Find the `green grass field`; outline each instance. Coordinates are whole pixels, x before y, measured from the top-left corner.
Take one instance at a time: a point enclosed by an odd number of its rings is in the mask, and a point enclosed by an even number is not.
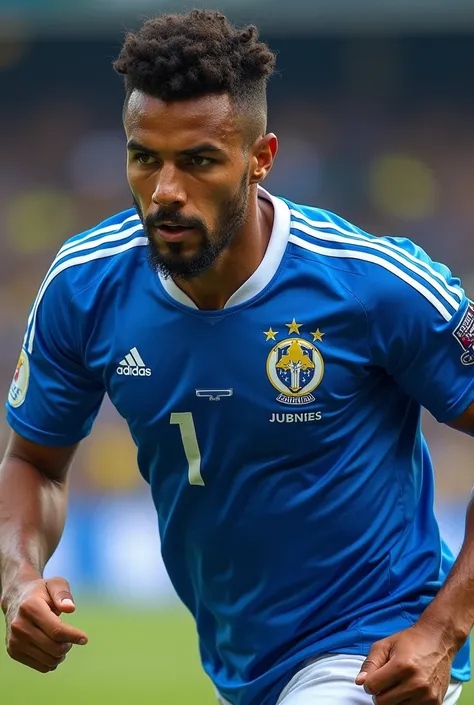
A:
[[[181,611],[161,612],[133,612],[111,607],[83,607],[79,605],[76,614],[70,621],[85,630],[90,640],[86,647],[75,647],[70,653],[67,660],[56,672],[45,675],[37,674],[10,661],[3,648],[0,652],[0,704],[8,705],[215,705],[212,687],[200,668],[195,634],[191,619]],[[467,686],[461,705],[474,705],[474,687]]]
[[[11,661],[3,648],[0,654],[0,704],[6,705],[214,705],[213,691],[199,664],[196,638],[191,619],[181,611],[164,612],[124,611],[120,608],[79,606],[74,617],[67,619],[88,633],[89,643],[86,647],[74,647],[64,664],[54,672],[45,675],[36,673]]]

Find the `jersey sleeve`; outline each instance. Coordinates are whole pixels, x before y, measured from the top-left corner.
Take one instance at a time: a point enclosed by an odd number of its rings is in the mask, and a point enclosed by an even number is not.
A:
[[[425,252],[409,241],[399,240],[394,250],[388,249],[389,254],[380,260],[383,266],[378,266],[370,283],[369,324],[370,346],[374,362],[385,369],[408,395],[433,414],[439,422],[448,422],[460,416],[474,401],[474,304],[467,298],[459,279],[453,277],[446,267],[432,261]]]
[[[46,446],[67,446],[75,444],[89,434],[105,393],[101,380],[95,377],[85,366],[81,350],[81,333],[79,316],[73,310],[66,282],[66,274],[60,274],[47,286],[43,283],[30,313],[26,334],[18,363],[10,388],[6,405],[8,423],[18,434],[31,441]]]

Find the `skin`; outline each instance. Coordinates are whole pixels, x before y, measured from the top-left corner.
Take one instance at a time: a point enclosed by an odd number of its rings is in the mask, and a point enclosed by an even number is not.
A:
[[[76,448],[52,448],[36,445],[12,433],[0,470],[0,572],[1,604],[6,620],[6,645],[8,654],[15,660],[43,673],[53,670],[63,661],[73,644],[82,645],[88,642],[85,633],[62,622],[59,614],[73,612],[75,608],[67,581],[61,578],[46,580],[42,578],[44,566],[56,549],[63,531],[67,504],[67,473],[74,456]]]
[[[448,689],[452,662],[457,652],[468,638],[474,624],[474,491],[467,509],[465,536],[463,546],[452,570],[442,588],[415,625],[392,636],[377,642],[373,645],[356,679],[357,685],[363,685],[367,693],[372,694],[376,705],[441,705]],[[449,425],[462,432],[474,437],[474,403],[464,414]]]
[[[124,117],[128,148],[127,175],[132,193],[145,224],[170,217],[179,218],[181,223],[200,221],[214,243],[219,240],[219,226],[229,204],[242,198],[242,188],[246,190],[241,226],[231,236],[229,243],[209,267],[197,277],[186,279],[174,277],[176,283],[200,309],[221,309],[230,297],[254,272],[262,260],[269,241],[273,222],[272,206],[257,196],[257,186],[268,174],[277,151],[277,138],[272,134],[259,137],[250,147],[246,146],[248,127],[227,94],[206,96],[198,99],[168,103],[136,91],[131,95]],[[177,248],[164,241],[156,228],[147,232],[153,249],[161,257],[189,261],[203,248],[203,233],[192,230],[175,254]],[[196,149],[207,144],[207,149]]]
[[[203,247],[203,234],[219,239],[221,215],[230,202],[238,203],[244,182],[249,187],[242,222],[222,252],[199,277],[174,280],[199,308],[220,309],[260,264],[270,238],[273,215],[271,206],[257,197],[257,187],[271,168],[278,144],[274,135],[259,136],[248,148],[244,139],[245,127],[227,96],[210,96],[197,100],[167,104],[141,94],[134,94],[125,113],[125,128],[130,147],[127,169],[130,186],[146,224],[164,212],[203,224],[205,230],[192,231],[175,253],[156,231],[150,231],[152,246],[165,255],[179,255],[185,262]],[[13,432],[0,471],[0,573],[1,603],[6,619],[6,641],[8,654],[14,659],[44,674],[54,669],[63,661],[72,645],[87,644],[87,634],[62,622],[60,614],[74,612],[74,601],[67,581],[60,577],[45,581],[42,576],[45,564],[53,554],[62,535],[67,503],[67,475],[77,447],[57,448],[38,446]],[[374,644],[355,682],[375,697],[377,705],[441,705],[448,686],[452,660],[474,625],[474,500],[468,507],[465,542],[454,567],[442,589],[414,626]],[[474,436],[474,403],[452,426]],[[193,154],[192,161],[186,151],[203,144],[212,145],[212,151]],[[212,165],[205,160],[212,157],[218,160]],[[146,152],[147,158],[135,158]]]

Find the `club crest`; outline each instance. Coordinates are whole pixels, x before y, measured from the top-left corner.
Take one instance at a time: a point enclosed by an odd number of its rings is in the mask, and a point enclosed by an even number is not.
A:
[[[267,357],[266,370],[269,381],[278,392],[277,401],[283,404],[292,405],[304,405],[316,401],[313,392],[321,383],[324,373],[324,363],[323,358],[317,347],[311,342],[298,335],[298,337],[288,337],[274,345]],[[294,319],[292,323],[287,325],[290,333],[298,334],[301,324],[297,324]],[[274,340],[278,332],[271,330],[264,332],[268,340]],[[323,334],[319,330],[312,334],[314,339],[322,341]]]

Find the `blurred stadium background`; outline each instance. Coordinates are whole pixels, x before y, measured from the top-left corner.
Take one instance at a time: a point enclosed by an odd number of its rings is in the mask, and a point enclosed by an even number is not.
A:
[[[471,296],[474,289],[474,96],[471,70],[474,63],[474,2],[467,0],[232,0],[211,3],[239,22],[257,21],[266,40],[279,52],[279,72],[270,85],[270,129],[278,134],[282,146],[276,168],[266,184],[274,193],[336,211],[369,231],[411,237],[462,277]],[[165,3],[159,0],[0,0],[0,347],[0,391],[5,398],[21,344],[28,308],[55,252],[65,238],[130,205],[124,167],[124,139],[121,126],[122,85],[110,66],[119,49],[124,30],[159,11],[189,9],[202,3]],[[71,506],[65,536],[46,572],[69,577],[79,606],[74,621],[89,632],[90,645],[75,652],[55,675],[39,676],[11,663],[0,650],[0,701],[6,705],[50,705],[106,702],[175,705],[213,703],[212,689],[200,670],[193,626],[176,601],[159,557],[156,521],[147,490],[136,469],[134,449],[122,420],[106,401],[92,437],[83,444],[71,475]],[[425,428],[436,464],[438,515],[445,537],[456,552],[462,539],[465,506],[472,483],[472,442],[425,417]],[[474,703],[474,689],[467,688],[462,703]],[[8,430],[1,419],[0,445],[4,446]]]

